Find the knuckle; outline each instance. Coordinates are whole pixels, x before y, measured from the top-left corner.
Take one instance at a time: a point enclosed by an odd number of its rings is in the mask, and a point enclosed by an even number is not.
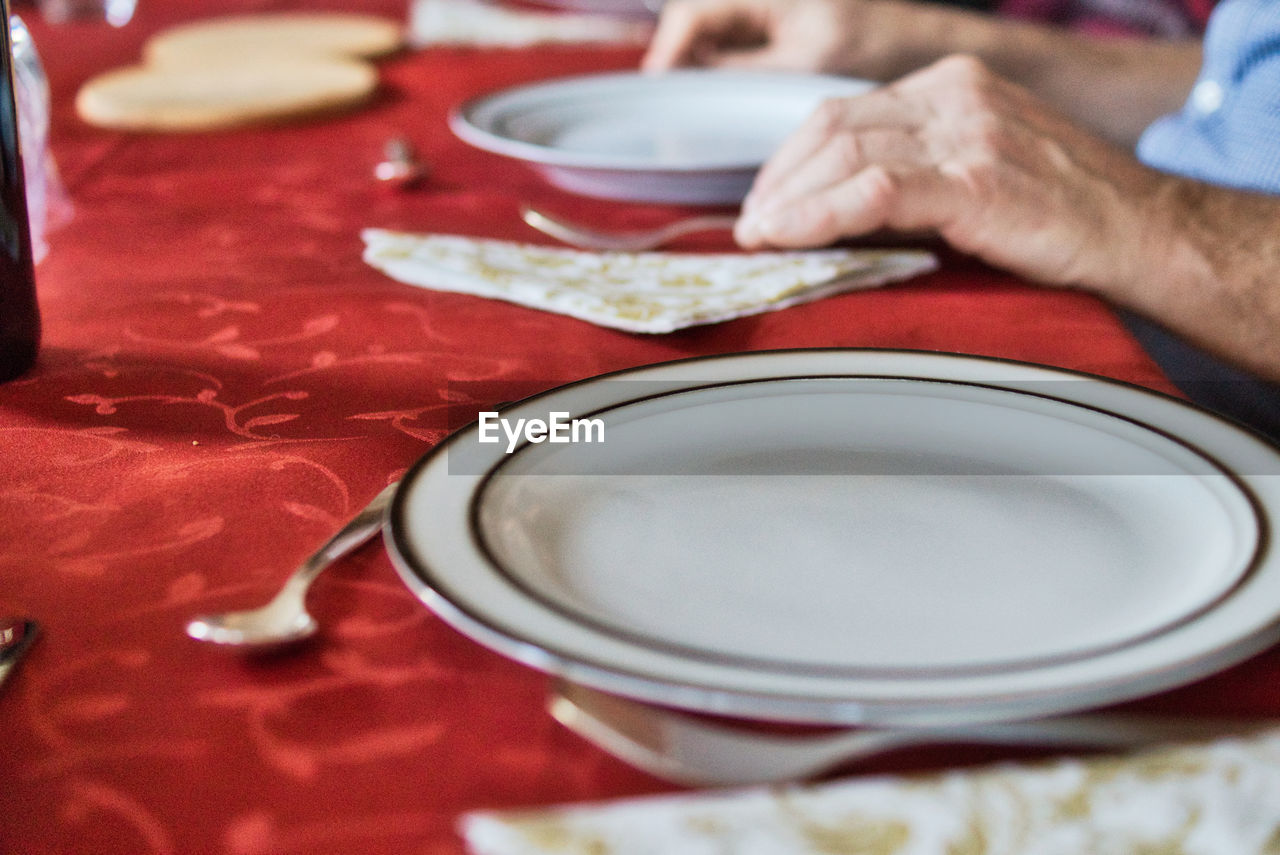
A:
[[[996,153],[1004,150],[1010,134],[1005,122],[996,113],[989,111],[978,111],[972,114],[966,130],[965,137],[977,156]]]
[[[997,158],[990,154],[972,153],[964,157],[958,158],[943,164],[940,170],[942,174],[960,184],[971,199],[981,204],[994,197],[999,181]]]
[[[992,80],[993,74],[981,60],[974,56],[966,54],[955,54],[946,57],[939,61],[935,67],[938,73],[960,85],[977,89],[983,88]]]
[[[832,144],[837,168],[843,173],[851,174],[859,170],[864,165],[865,153],[860,137],[853,133],[842,133],[833,138]]]
[[[870,207],[881,208],[888,207],[899,194],[901,187],[901,183],[898,177],[883,165],[876,164],[868,167],[859,174],[859,186],[866,205]]]
[[[936,67],[938,92],[950,103],[952,110],[961,114],[992,111],[998,107],[998,78],[978,59],[965,55],[955,55],[942,60]]]
[[[838,237],[842,230],[842,219],[838,210],[826,196],[818,196],[806,200],[796,207],[795,213],[797,220],[805,224],[805,238],[812,243],[826,243]]]
[[[838,237],[843,230],[841,220],[834,208],[829,204],[814,205],[812,210],[813,222],[812,232],[820,241],[825,243]]]
[[[841,127],[845,119],[847,111],[847,104],[845,100],[840,98],[825,98],[815,109],[810,118],[810,124],[813,129],[821,133],[828,135],[833,133]]]

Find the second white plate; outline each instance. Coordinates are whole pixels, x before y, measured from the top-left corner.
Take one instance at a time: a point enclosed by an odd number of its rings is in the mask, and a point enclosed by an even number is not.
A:
[[[460,138],[480,148],[528,162],[561,188],[592,197],[678,204],[736,204],[745,196],[760,165],[824,98],[865,92],[873,85],[865,81],[816,75],[688,70],[663,74],[617,73],[566,78],[513,88],[472,100],[453,113],[450,125]]]

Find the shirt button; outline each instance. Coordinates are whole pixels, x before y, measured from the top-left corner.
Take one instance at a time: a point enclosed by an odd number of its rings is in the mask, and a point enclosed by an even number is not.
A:
[[[1206,79],[1196,84],[1191,95],[1191,104],[1197,112],[1207,115],[1216,112],[1222,105],[1224,98],[1224,92],[1222,86],[1214,80]]]

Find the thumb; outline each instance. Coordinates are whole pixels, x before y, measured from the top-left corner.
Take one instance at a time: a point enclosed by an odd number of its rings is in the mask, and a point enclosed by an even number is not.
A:
[[[653,36],[641,63],[642,70],[653,72],[694,64],[696,60],[694,48],[705,35],[708,23],[704,12],[684,3],[668,3],[664,8]]]
[[[746,42],[753,45],[765,42],[768,34],[767,13],[756,0],[674,0],[665,5],[641,66],[644,71],[661,71],[676,67],[707,64],[718,65],[723,51]]]

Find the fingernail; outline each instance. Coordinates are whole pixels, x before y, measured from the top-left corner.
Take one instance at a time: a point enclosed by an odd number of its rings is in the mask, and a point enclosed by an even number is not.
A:
[[[758,211],[753,212],[752,217],[755,234],[758,240],[775,240],[788,224],[790,217],[786,205],[770,204]]]
[[[740,218],[743,238],[749,238],[751,243],[758,245],[774,241],[789,223],[790,215],[786,204],[775,201],[767,202],[761,207],[754,208]]]

